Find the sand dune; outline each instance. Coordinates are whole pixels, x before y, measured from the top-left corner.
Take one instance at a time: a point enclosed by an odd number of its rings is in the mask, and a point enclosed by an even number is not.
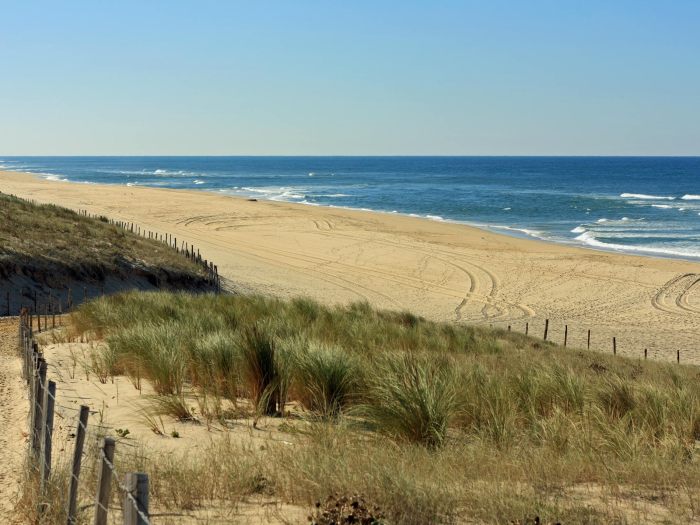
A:
[[[550,320],[549,338],[562,343],[565,323],[568,327],[568,344],[586,348],[588,328],[592,331],[591,349],[612,352],[612,337],[616,336],[618,353],[641,357],[646,347],[651,358],[673,360],[680,349],[682,362],[700,363],[700,350],[695,343],[700,330],[700,263],[614,254],[498,235],[472,227],[394,215],[261,201],[255,202],[204,192],[51,182],[25,174],[1,172],[0,191],[138,223],[152,231],[171,234],[194,245],[217,264],[221,273],[235,288],[285,297],[304,295],[329,303],[366,300],[379,307],[410,310],[432,319],[464,323],[491,324],[523,331],[527,322],[531,335],[542,335],[545,318]]]

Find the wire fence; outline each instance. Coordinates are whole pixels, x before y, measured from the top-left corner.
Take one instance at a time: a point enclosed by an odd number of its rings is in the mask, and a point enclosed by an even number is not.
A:
[[[518,332],[533,337],[538,337],[542,333],[542,340],[560,345],[565,348],[584,349],[604,353],[610,352],[617,356],[621,346],[621,339],[616,335],[595,334],[592,329],[583,328],[576,332],[577,346],[571,344],[574,339],[574,327],[566,323],[562,323],[555,327],[548,318],[544,318],[537,326],[533,320],[517,322],[513,321],[501,321],[495,324],[490,322],[491,328],[499,328],[511,332]],[[622,354],[626,357],[638,357],[647,360],[650,354],[648,347],[629,347],[633,345],[628,342]],[[675,362],[680,365],[682,353],[680,349],[675,349],[675,356],[668,356],[672,358],[675,357]],[[653,358],[659,360],[661,356],[657,353]],[[557,340],[552,336],[556,329]],[[693,363],[692,356],[688,362]]]
[[[121,515],[123,525],[150,525],[148,506],[148,474],[136,472],[128,472],[121,478],[114,464],[116,440],[105,435],[105,427],[99,424],[95,429],[88,425],[89,407],[83,404],[79,408],[63,405],[56,396],[56,383],[47,378],[47,363],[34,336],[29,316],[25,311],[19,320],[19,350],[22,357],[22,375],[28,387],[30,410],[30,421],[28,455],[32,474],[38,478],[39,492],[36,504],[40,513],[48,504],[47,500],[52,482],[52,455],[55,415],[67,422],[69,435],[75,437],[67,494],[61,500],[61,505],[65,510],[65,522],[69,525],[77,525],[80,511],[94,508],[94,525],[107,525],[108,516],[115,509],[110,509],[109,503],[112,498],[111,487],[114,480],[122,502]],[[83,459],[98,461],[98,473],[94,505],[78,507],[78,494]],[[99,441],[98,451],[95,457],[84,450],[87,436]]]
[[[12,291],[6,290],[0,298],[0,315],[11,316],[15,313],[25,309],[31,312],[31,322],[36,321],[38,331],[56,327],[57,319],[76,305],[89,299],[105,294],[105,283],[103,281],[96,286],[69,287],[62,289],[51,289],[47,292],[39,290],[35,287],[23,286]],[[81,216],[100,221],[140,237],[163,244],[201,268],[205,276],[206,284],[219,294],[222,290],[222,279],[218,272],[218,266],[203,256],[199,249],[192,243],[178,238],[169,233],[158,232],[144,228],[136,223],[112,219],[99,215],[93,214],[81,209],[76,212]],[[37,205],[37,201],[29,200],[31,204]]]

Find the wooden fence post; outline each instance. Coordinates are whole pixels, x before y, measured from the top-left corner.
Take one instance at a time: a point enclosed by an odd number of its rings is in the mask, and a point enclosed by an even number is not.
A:
[[[568,334],[568,325],[565,325],[564,342],[563,346],[565,347],[567,346]]]
[[[124,480],[126,492],[123,501],[123,521],[124,525],[148,525],[148,523],[141,515],[148,517],[148,494],[149,486],[148,475],[144,473],[127,473]]]
[[[40,445],[43,407],[45,383],[46,379],[46,362],[42,356],[37,359],[37,368],[36,368],[33,392],[33,403],[31,445],[32,456],[38,463],[41,446]]]
[[[677,350],[677,363],[680,363],[680,350]]]
[[[546,319],[545,321],[544,336],[543,338],[546,342],[548,334],[549,319]]]
[[[10,301],[10,294],[9,290],[6,294],[6,298],[7,314],[8,318],[11,314]]]
[[[616,337],[613,337],[613,341],[612,339],[613,345],[613,354],[616,355]]]
[[[591,331],[590,328],[589,330],[588,328],[587,341],[587,349],[590,350]]]
[[[115,440],[109,437],[105,437],[102,441],[101,446],[101,453],[105,456],[100,458],[100,469],[98,475],[98,486],[95,504],[95,510],[94,525],[107,525],[107,515],[110,496],[112,470],[109,464],[113,464],[115,445]]]
[[[528,335],[529,329],[529,322],[526,322],[525,327],[525,335]]]
[[[645,348],[644,351],[644,358],[646,361],[647,357],[647,348]]]
[[[72,466],[72,473],[69,488],[68,511],[67,525],[75,525],[77,518],[77,499],[78,487],[81,465],[82,456],[86,433],[87,424],[89,413],[89,407],[82,405],[80,411],[76,433],[76,438]]]
[[[46,489],[46,485],[50,476],[52,451],[52,438],[54,415],[54,404],[56,388],[55,382],[49,381],[44,393],[41,446],[42,450],[41,457],[42,461],[40,471],[40,493],[44,494]]]

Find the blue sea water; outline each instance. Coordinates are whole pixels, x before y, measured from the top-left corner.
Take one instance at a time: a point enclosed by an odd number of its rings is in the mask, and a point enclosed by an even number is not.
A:
[[[462,222],[516,235],[528,236],[551,241],[640,254],[695,259],[700,259],[700,157],[276,157],[0,157],[0,169],[30,172],[49,179],[65,181],[192,189],[232,195],[316,205],[355,208],[419,216],[434,220]]]

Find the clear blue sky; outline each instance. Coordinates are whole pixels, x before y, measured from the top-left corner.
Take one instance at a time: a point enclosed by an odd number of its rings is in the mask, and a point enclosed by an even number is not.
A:
[[[109,154],[292,154],[431,154],[498,155],[633,154],[700,155],[700,1],[587,0],[517,1],[245,1],[0,1],[0,155]]]

